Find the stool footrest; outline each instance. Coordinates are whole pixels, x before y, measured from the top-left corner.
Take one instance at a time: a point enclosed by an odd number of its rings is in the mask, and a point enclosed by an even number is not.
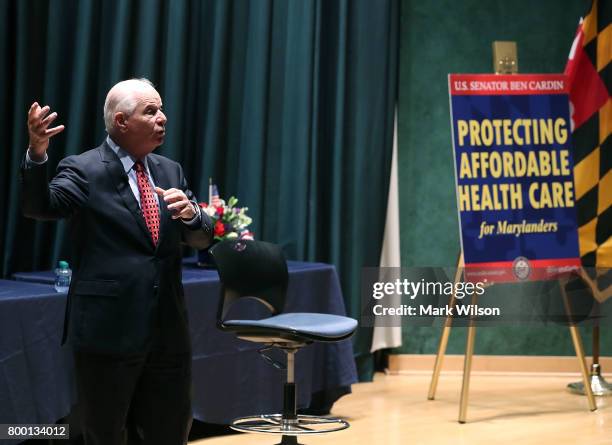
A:
[[[270,434],[277,434],[289,436],[320,434],[343,430],[349,427],[349,423],[343,419],[323,416],[300,415],[292,419],[286,418],[281,414],[267,414],[263,415],[258,415],[242,417],[234,420],[230,426],[232,429],[243,432]]]

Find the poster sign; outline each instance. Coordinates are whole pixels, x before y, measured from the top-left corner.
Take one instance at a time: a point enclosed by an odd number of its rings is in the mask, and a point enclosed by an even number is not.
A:
[[[484,75],[450,74],[449,85],[457,199],[461,236],[467,280],[502,282],[549,279],[576,269],[580,266],[577,229],[567,80],[564,75]]]

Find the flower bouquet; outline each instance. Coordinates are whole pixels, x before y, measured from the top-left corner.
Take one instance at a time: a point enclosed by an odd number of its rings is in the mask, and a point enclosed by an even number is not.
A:
[[[210,218],[213,224],[214,232],[214,236],[213,245],[218,242],[227,239],[233,239],[237,238],[244,239],[254,239],[253,234],[246,228],[252,223],[252,219],[247,215],[248,207],[237,207],[238,200],[235,196],[230,197],[227,203],[222,199],[219,199],[218,195],[211,194],[210,203],[202,202],[198,204]],[[202,267],[214,267],[208,249],[199,251],[198,259],[198,265]]]

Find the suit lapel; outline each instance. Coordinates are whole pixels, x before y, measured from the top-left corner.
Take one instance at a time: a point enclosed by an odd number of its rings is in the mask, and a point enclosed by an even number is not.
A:
[[[148,166],[154,182],[156,186],[166,190],[172,187],[158,159],[151,155],[147,156]],[[171,222],[171,214],[163,198],[160,195],[159,199],[160,209],[160,228],[158,246],[161,245],[167,227]]]
[[[149,245],[152,247],[153,243],[151,236],[144,219],[139,205],[130,187],[128,178],[121,162],[115,153],[106,142],[101,147],[102,162],[104,162],[108,173],[115,185],[117,190],[125,205],[127,207],[141,229]]]

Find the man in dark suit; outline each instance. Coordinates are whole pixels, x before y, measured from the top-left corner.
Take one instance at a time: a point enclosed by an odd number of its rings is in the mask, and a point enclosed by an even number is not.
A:
[[[49,181],[46,162],[50,138],[64,129],[64,125],[48,128],[58,115],[47,107],[33,103],[28,114],[30,144],[22,168],[22,203],[25,216],[40,219],[70,218],[74,272],[68,296],[64,335],[74,349],[76,383],[86,445],[111,445],[125,443],[127,418],[132,419],[145,444],[173,445],[186,443],[191,421],[191,353],[186,311],[181,280],[181,240],[198,249],[205,248],[213,238],[210,219],[197,205],[178,163],[152,153],[164,140],[166,119],[159,94],[147,79],[132,79],[116,84],[108,93],[104,107],[104,118],[108,136],[101,146],[76,156],[69,156],[59,163],[56,175]]]

